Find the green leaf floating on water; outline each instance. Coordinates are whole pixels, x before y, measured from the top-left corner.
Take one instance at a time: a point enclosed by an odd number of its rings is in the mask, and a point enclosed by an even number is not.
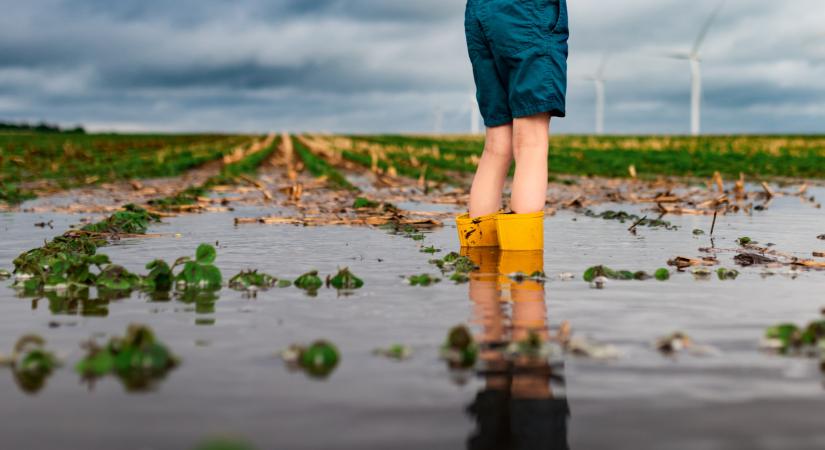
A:
[[[323,282],[319,276],[317,270],[313,270],[302,275],[295,279],[292,283],[297,287],[309,291],[316,291],[323,286]]]
[[[738,238],[736,242],[740,245],[744,246],[750,243],[755,243],[750,237],[744,236],[746,237],[742,237]]]
[[[739,272],[735,269],[718,268],[716,272],[719,280],[735,280],[739,276]]]
[[[260,272],[256,270],[249,270],[238,273],[229,280],[229,287],[238,290],[247,290],[254,287],[255,288],[266,289],[276,285],[278,283],[278,279],[268,274]]]
[[[412,286],[429,286],[436,283],[440,282],[441,280],[428,274],[422,274],[418,275],[414,275],[407,277],[408,283]]]
[[[364,281],[352,274],[348,268],[344,268],[339,270],[337,274],[333,277],[327,277],[327,286],[332,286],[338,289],[357,289],[363,287]]]
[[[329,376],[337,366],[340,359],[340,355],[336,346],[330,342],[325,340],[318,340],[307,346],[297,344],[293,344],[287,349],[281,352],[281,357],[288,365],[294,369],[299,369],[311,376],[321,378]]]
[[[42,389],[47,379],[61,364],[60,360],[50,351],[45,348],[45,340],[38,335],[25,335],[19,338],[9,359],[0,361],[0,365],[8,365],[13,372],[14,377],[21,389],[29,393],[35,393]]]
[[[140,286],[141,280],[139,276],[130,272],[123,267],[118,265],[110,264],[103,269],[97,277],[96,283],[98,288],[102,288],[117,291],[130,291]]]
[[[198,263],[203,265],[212,264],[215,260],[217,255],[215,249],[212,245],[206,244],[201,244],[196,251],[196,259]]]
[[[154,260],[145,266],[150,272],[143,279],[143,285],[144,289],[150,292],[167,292],[173,287],[174,276],[171,269],[165,261],[158,259],[159,260]]]
[[[299,359],[301,367],[305,368],[305,371],[311,375],[319,377],[326,377],[336,368],[339,361],[339,353],[337,348],[331,342],[320,340],[313,343],[302,351]]]
[[[613,280],[635,280],[644,281],[655,277],[661,281],[669,279],[669,271],[662,269],[657,270],[653,276],[644,271],[615,270],[605,266],[601,265],[587,268],[583,275],[584,282],[592,282],[599,277],[604,277]]]
[[[469,329],[462,324],[451,329],[448,333],[446,340],[441,349],[441,355],[442,359],[446,360],[451,368],[462,369],[470,368],[474,366],[478,356],[478,347]]]
[[[179,272],[175,278],[177,282],[183,285],[184,289],[189,288],[217,290],[221,288],[222,280],[222,275],[220,271],[216,266],[212,265],[216,258],[216,252],[213,246],[206,244],[202,244],[197,248],[196,255],[196,259],[192,260],[188,258],[179,258],[172,267],[175,267],[183,263],[183,269]]]
[[[92,342],[87,345],[88,355],[76,364],[75,370],[87,379],[94,379],[110,374],[117,376],[131,390],[142,390],[148,387],[154,381],[162,378],[171,370],[178,365],[178,358],[172,354],[164,344],[157,340],[151,329],[146,326],[133,324],[128,327],[124,337],[113,337],[103,348]]]

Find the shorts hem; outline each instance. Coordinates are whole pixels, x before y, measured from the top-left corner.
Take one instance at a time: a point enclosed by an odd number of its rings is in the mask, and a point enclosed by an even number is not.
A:
[[[515,110],[513,110],[513,118],[521,118],[530,116],[541,113],[550,113],[551,117],[566,117],[566,112],[563,104],[556,100],[550,100],[552,101],[543,102],[530,105],[526,107]]]
[[[497,118],[484,119],[484,123],[485,127],[489,128],[501,126],[511,123],[514,119],[511,117],[495,117]]]

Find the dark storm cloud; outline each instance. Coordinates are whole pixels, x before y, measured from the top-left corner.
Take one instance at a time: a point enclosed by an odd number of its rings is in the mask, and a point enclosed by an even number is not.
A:
[[[224,130],[313,129],[329,131],[432,131],[436,109],[443,111],[446,131],[464,131],[468,129],[472,80],[463,40],[463,0],[34,0],[27,2],[0,1],[0,119],[46,119],[116,129],[219,129]],[[716,132],[755,131],[822,131],[825,117],[825,36],[819,37],[825,13],[820,0],[729,0],[703,45],[704,101],[704,129]],[[553,125],[556,131],[579,132],[592,130],[593,87],[582,78],[595,70],[603,54],[611,53],[607,74],[607,129],[616,132],[685,132],[688,124],[689,75],[687,62],[661,58],[663,51],[688,50],[717,0],[568,0],[572,33],[568,118]]]

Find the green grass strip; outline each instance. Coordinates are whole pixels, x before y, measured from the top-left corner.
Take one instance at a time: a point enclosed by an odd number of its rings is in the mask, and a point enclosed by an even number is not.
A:
[[[317,177],[326,177],[330,186],[337,189],[357,191],[358,189],[354,186],[336,169],[323,159],[314,154],[297,139],[293,139],[293,147],[298,156],[303,162],[306,169],[313,175]]]

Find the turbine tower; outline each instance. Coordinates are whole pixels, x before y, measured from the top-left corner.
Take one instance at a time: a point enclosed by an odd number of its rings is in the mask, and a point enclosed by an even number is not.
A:
[[[673,53],[669,55],[671,58],[684,60],[688,60],[690,64],[691,76],[691,134],[695,136],[701,134],[701,109],[702,89],[701,66],[701,57],[700,50],[710,28],[724,5],[725,0],[722,0],[703,25],[697,38],[691,50],[687,53],[681,52]]]
[[[604,74],[609,57],[608,55],[604,55],[597,70],[592,76],[586,76],[585,79],[594,82],[595,92],[595,122],[596,134],[600,135],[604,134],[605,97],[605,79]]]
[[[480,128],[478,118],[480,114],[478,105],[475,93],[471,93],[470,98],[470,103],[469,107],[470,113],[470,129],[472,135],[476,135],[480,133]]]

